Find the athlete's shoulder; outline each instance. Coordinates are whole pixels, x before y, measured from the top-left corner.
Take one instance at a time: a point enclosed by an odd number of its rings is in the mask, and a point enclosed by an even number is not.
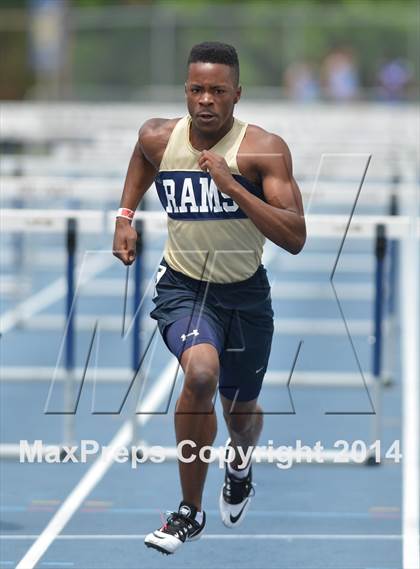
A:
[[[242,143],[239,150],[239,157],[238,165],[241,171],[252,170],[257,173],[258,177],[264,176],[267,173],[271,173],[273,170],[278,171],[286,169],[285,171],[292,172],[292,157],[288,146],[283,138],[258,126],[253,124],[249,124]],[[273,160],[274,157],[280,157],[284,158],[281,160]],[[244,155],[241,161],[240,154]]]
[[[180,118],[169,119],[161,118],[151,118],[144,123],[139,130],[138,135],[138,142],[142,151],[149,161],[156,165],[159,163],[173,130],[180,119]]]
[[[168,140],[175,126],[180,119],[178,118],[173,119],[157,118],[152,118],[148,120],[140,127],[138,135],[140,144],[143,146],[163,140]]]
[[[259,153],[276,152],[281,152],[286,154],[290,154],[290,150],[285,140],[280,136],[268,131],[261,127],[250,123],[246,131],[245,140],[250,146],[255,147],[255,151]]]

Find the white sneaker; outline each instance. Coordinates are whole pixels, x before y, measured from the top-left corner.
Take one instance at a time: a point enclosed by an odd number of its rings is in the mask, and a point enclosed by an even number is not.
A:
[[[169,512],[166,523],[160,529],[148,534],[145,538],[144,542],[147,547],[153,548],[164,554],[173,554],[181,545],[187,541],[193,541],[199,539],[203,533],[206,521],[205,513],[203,510],[203,519],[200,525],[195,519],[198,510],[192,505],[185,502],[181,502],[178,512]]]
[[[250,505],[251,499],[255,495],[255,490],[252,481],[252,464],[248,474],[245,478],[237,478],[229,472],[228,467],[226,462],[225,469],[225,480],[220,494],[219,503],[219,508],[223,524],[227,527],[231,528],[239,526],[242,522]],[[228,453],[228,448],[231,440],[228,440],[226,447],[226,456]]]

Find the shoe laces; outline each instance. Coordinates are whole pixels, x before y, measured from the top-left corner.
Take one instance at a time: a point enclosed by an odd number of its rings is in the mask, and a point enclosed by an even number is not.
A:
[[[180,534],[185,540],[190,530],[199,525],[196,521],[181,514],[178,512],[166,511],[167,518],[161,529],[161,531],[175,535]]]
[[[257,484],[253,482],[246,482],[244,485],[245,492],[246,490],[247,492],[249,488],[249,496],[251,497],[255,495],[255,488]],[[231,494],[232,490],[232,485],[238,483],[235,481],[232,482],[230,478],[228,478],[225,484],[225,486],[227,494]]]
[[[253,497],[255,494],[255,488],[256,484],[251,481],[251,476],[249,475],[242,479],[237,479],[233,476],[228,473],[226,477],[225,482],[224,493],[228,499],[240,500],[245,497]]]

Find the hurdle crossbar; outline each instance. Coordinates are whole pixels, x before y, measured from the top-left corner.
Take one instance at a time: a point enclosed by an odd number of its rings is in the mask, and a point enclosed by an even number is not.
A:
[[[33,232],[47,232],[60,233],[66,230],[68,219],[76,219],[80,232],[93,233],[100,233],[105,229],[112,233],[115,226],[115,211],[79,210],[8,209],[6,208],[1,211],[2,233]],[[354,215],[348,228],[348,236],[354,238],[375,238],[376,226],[384,224],[387,228],[387,237],[394,239],[401,239],[406,235],[410,221],[408,216],[375,215]],[[327,237],[342,236],[347,228],[349,220],[348,215],[329,215],[311,214],[306,218],[308,237]],[[166,226],[167,215],[161,211],[137,211],[135,219],[142,219],[148,231],[160,230]],[[420,236],[420,218],[417,222],[417,236]]]

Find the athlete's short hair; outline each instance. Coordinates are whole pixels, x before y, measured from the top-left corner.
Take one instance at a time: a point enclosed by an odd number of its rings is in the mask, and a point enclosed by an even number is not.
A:
[[[219,42],[203,42],[193,46],[190,52],[188,60],[188,64],[201,62],[202,63],[218,63],[230,66],[233,71],[236,84],[239,84],[239,62],[237,53],[235,48],[231,45]]]

